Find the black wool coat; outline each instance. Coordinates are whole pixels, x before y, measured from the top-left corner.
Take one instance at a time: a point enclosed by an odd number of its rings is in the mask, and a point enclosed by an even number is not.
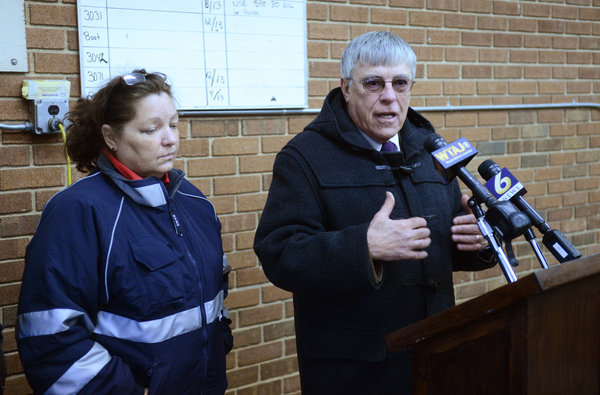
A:
[[[424,148],[424,141],[435,130],[427,120],[411,109],[400,132],[402,155],[390,162],[379,152],[373,149],[349,118],[341,90],[337,88],[328,94],[320,114],[304,130],[287,144],[276,157],[269,194],[256,234],[254,247],[266,275],[272,283],[293,293],[296,333],[299,356],[303,353],[316,357],[366,361],[383,361],[386,357],[385,335],[454,305],[452,270],[478,270],[491,266],[476,254],[458,252],[452,243],[450,228],[453,217],[463,213],[460,202],[461,194],[457,181],[447,182],[435,169],[432,157]],[[390,218],[398,219],[420,216],[427,218],[432,240],[426,260],[387,262],[383,264],[383,279],[378,283],[372,273],[372,265],[367,244],[367,230],[370,222],[385,200],[385,191],[391,191],[396,199]]]

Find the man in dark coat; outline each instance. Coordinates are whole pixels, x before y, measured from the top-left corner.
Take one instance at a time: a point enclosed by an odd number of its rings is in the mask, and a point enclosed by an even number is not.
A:
[[[454,305],[452,270],[478,270],[490,267],[494,262],[485,259],[487,243],[480,233],[473,215],[464,213],[467,196],[462,196],[457,181],[448,182],[436,172],[432,158],[423,146],[426,138],[435,131],[428,121],[409,107],[410,90],[414,81],[417,57],[405,41],[388,32],[371,32],[354,39],[343,54],[341,87],[330,91],[317,118],[283,148],[276,158],[268,199],[257,230],[254,247],[267,276],[276,286],[293,292],[297,345],[302,391],[306,394],[395,394],[411,392],[410,352],[389,353],[384,342],[385,335]],[[395,144],[396,152],[379,152],[387,149],[389,140]]]

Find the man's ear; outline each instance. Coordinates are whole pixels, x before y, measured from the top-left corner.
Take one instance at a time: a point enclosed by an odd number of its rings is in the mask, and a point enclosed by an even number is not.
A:
[[[349,91],[350,89],[350,80],[349,80],[342,78],[340,80],[340,84],[342,92],[344,96],[346,102],[348,102],[350,93]]]
[[[101,128],[102,134],[105,142],[111,151],[115,151],[118,147],[118,140],[117,135],[113,128],[109,125],[108,124],[104,124]]]

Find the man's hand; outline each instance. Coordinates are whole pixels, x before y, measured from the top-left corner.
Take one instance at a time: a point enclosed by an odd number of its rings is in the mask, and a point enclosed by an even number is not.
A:
[[[477,224],[477,220],[470,209],[467,203],[469,199],[468,195],[463,195],[461,201],[462,205],[469,214],[455,217],[453,220],[453,226],[451,227],[452,239],[456,244],[459,251],[480,251],[488,245],[487,240],[482,235]]]
[[[431,244],[430,231],[427,227],[427,223],[425,219],[420,217],[398,220],[393,220],[388,217],[393,209],[395,201],[392,193],[388,191],[386,194],[386,200],[380,209],[373,218],[369,226],[367,233],[367,238],[370,255],[375,260],[382,260],[387,261],[408,259],[413,260],[425,259],[428,253],[423,250]]]

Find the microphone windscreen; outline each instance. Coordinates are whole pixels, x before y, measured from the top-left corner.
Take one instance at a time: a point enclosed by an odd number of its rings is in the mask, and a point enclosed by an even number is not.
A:
[[[447,145],[446,141],[438,134],[434,133],[430,135],[429,135],[424,144],[425,147],[427,151],[431,153]]]
[[[501,171],[501,169],[493,160],[489,159],[487,159],[480,164],[478,168],[478,172],[485,180],[489,180]]]

